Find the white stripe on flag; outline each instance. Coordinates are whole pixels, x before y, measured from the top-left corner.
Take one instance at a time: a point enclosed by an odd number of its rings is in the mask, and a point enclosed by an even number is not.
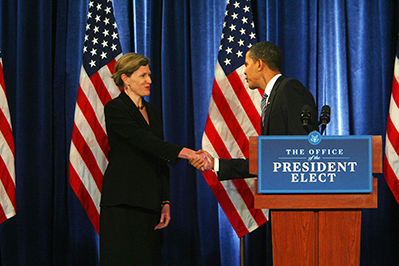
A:
[[[394,125],[397,130],[399,129],[399,109],[393,97],[393,92],[391,95],[389,109],[390,118]],[[395,61],[396,62],[395,73],[395,77],[393,78],[397,79],[393,81],[397,83],[398,85],[399,83],[399,76],[396,75],[399,74],[399,61],[397,57]]]
[[[97,210],[98,213],[100,213],[100,205],[99,207],[101,197],[101,193],[94,180],[93,177],[88,169],[88,168],[74,144],[73,142],[71,145],[70,158],[70,162],[72,166],[79,175],[79,177],[93,201]]]
[[[398,82],[399,80],[399,61],[398,57],[395,57],[394,70],[394,77],[395,77]]]
[[[246,206],[245,202],[232,181],[228,180],[227,181],[223,181],[221,182],[228,195],[236,210],[239,215],[245,223],[247,228],[251,233],[251,228],[257,228],[258,225],[255,220],[248,208]]]
[[[16,186],[15,167],[14,146],[14,142],[12,132],[11,118],[6,94],[2,59],[0,53],[0,162],[1,166],[0,173],[0,223],[12,217],[16,214]]]
[[[250,122],[249,124],[250,119],[248,115],[237,96],[233,89],[231,84],[225,75],[225,74],[221,68],[219,62],[217,62],[215,77],[215,79],[221,90],[225,98],[228,102],[237,120],[241,126],[247,136],[257,136],[257,131]],[[253,101],[256,107],[259,114],[260,114],[260,104],[261,96],[257,90],[250,90],[247,85],[245,81],[245,77],[244,72],[245,66],[243,65],[236,70],[240,77],[242,82],[242,85],[245,86],[247,92]]]
[[[7,99],[7,97],[5,93],[5,88],[2,87],[0,83],[0,99],[3,99],[1,100],[0,101],[0,109],[2,110],[5,117],[9,125],[11,125],[11,121],[9,109]],[[0,57],[0,63],[1,65],[2,64],[1,59]],[[2,66],[0,65],[0,66],[1,68]],[[2,78],[1,76],[0,78]]]
[[[237,211],[238,214],[246,224],[249,231],[250,232],[256,229],[258,226],[251,213],[246,206],[246,205],[236,187],[232,181],[222,181],[221,183],[227,193],[230,200]],[[215,154],[216,153],[206,134],[204,134],[202,142],[203,144],[203,149],[207,151],[211,154]],[[253,194],[254,192],[254,178],[250,178],[245,180]],[[263,210],[266,217],[268,216],[268,210]]]
[[[104,112],[104,106],[106,102],[117,96],[120,92],[111,77],[116,60],[122,56],[122,52],[118,37],[118,33],[114,16],[112,1],[106,0],[92,0],[89,5],[81,71],[80,76],[78,94],[75,110],[75,118],[71,144],[70,161],[70,183],[72,187],[83,206],[95,229],[99,234],[99,207],[103,175],[108,164],[107,153],[109,149],[106,131]],[[100,32],[108,32],[107,36],[95,33]]]
[[[256,42],[256,38],[250,2],[238,0],[233,3],[227,1],[224,24],[229,25],[234,24],[241,32],[236,31],[234,27],[224,27],[221,40],[215,74],[214,83],[207,121],[203,138],[203,149],[220,158],[244,158],[248,157],[249,136],[257,136],[260,132],[260,105],[261,95],[258,90],[250,90],[245,80],[244,69],[245,71],[244,58],[247,50]],[[268,210],[258,210],[253,208],[254,192],[254,179],[227,181],[219,183],[213,173],[204,173],[204,176],[220,205],[239,237],[241,237],[255,229],[260,225],[267,221]]]
[[[244,156],[241,150],[241,149],[235,140],[224,120],[217,106],[213,100],[213,97],[211,97],[210,105],[209,118],[210,118],[224,143],[228,148],[232,157],[235,158],[244,158]],[[204,143],[204,140],[202,144],[204,150],[209,151],[212,156],[220,157],[215,152],[215,150],[212,154],[208,149],[208,143]]]
[[[104,110],[103,112],[104,106],[95,89],[95,88],[87,74],[84,68],[82,66],[81,70],[80,81],[80,83],[79,83],[83,93],[84,93],[94,111],[96,116],[99,123],[102,127],[105,133],[105,123]],[[75,118],[76,120],[76,115]]]
[[[96,160],[95,160],[98,166],[102,172],[103,175],[104,173],[108,163],[108,159],[107,158],[96,139],[95,134],[92,130],[85,117],[78,105],[77,105],[75,109],[75,124],[77,128],[83,137],[87,145],[88,145]]]
[[[12,217],[16,214],[16,212],[6,190],[5,189],[2,182],[0,182],[0,206],[2,207],[6,217],[8,219]]]
[[[388,138],[387,139],[385,148],[385,152],[387,160],[394,173],[395,174],[397,179],[399,179],[399,156],[397,152],[393,146],[392,145]]]
[[[390,118],[393,124],[396,129],[399,129],[399,109],[394,100],[392,96],[391,95],[390,104],[389,110]],[[396,114],[398,115],[395,115]]]
[[[399,61],[396,55],[395,60],[394,76],[392,86],[392,92],[390,101],[389,112],[387,123],[386,140],[385,149],[384,172],[385,179],[397,201],[399,202],[399,132],[399,110],[398,106],[399,92]],[[399,41],[398,43],[398,53],[399,51]]]
[[[114,81],[111,76],[112,74],[108,66],[109,65],[107,65],[102,68],[98,72],[111,97],[112,98],[113,98],[117,97],[120,93],[121,92],[119,88],[116,86]],[[122,58],[122,54],[119,54],[114,60],[117,61],[121,56]]]
[[[7,171],[10,175],[14,185],[15,187],[15,168],[14,157],[13,153],[11,149],[7,143],[4,136],[2,131],[0,131],[0,145],[1,157],[5,164]]]

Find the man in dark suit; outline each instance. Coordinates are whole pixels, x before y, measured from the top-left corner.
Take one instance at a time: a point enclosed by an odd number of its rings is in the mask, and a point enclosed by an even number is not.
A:
[[[245,63],[245,75],[250,89],[261,89],[265,91],[261,102],[261,135],[305,135],[314,130],[317,130],[317,126],[315,101],[311,93],[298,80],[283,77],[280,71],[283,59],[282,53],[278,46],[273,43],[265,41],[257,43],[250,48],[246,54]],[[255,177],[249,173],[249,163],[247,159],[217,159],[211,158],[214,162],[213,170],[217,172],[219,181],[240,178]],[[302,108],[308,104],[312,119],[306,128],[302,125],[301,118]],[[204,170],[210,170],[204,168],[199,160],[189,160],[197,169]]]

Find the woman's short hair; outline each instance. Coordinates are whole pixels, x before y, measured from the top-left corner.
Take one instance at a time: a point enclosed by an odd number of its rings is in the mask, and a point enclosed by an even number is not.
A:
[[[142,55],[135,53],[131,52],[124,55],[116,62],[115,68],[115,72],[112,76],[116,85],[121,88],[123,88],[125,84],[124,83],[121,77],[123,73],[124,74],[129,77],[137,70],[142,66],[145,66],[149,64],[150,60],[146,57]]]

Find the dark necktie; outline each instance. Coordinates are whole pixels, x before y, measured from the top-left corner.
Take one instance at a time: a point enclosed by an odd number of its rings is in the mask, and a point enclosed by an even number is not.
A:
[[[267,106],[267,101],[268,95],[265,93],[264,93],[261,100],[261,113],[262,125],[264,122],[265,113]]]

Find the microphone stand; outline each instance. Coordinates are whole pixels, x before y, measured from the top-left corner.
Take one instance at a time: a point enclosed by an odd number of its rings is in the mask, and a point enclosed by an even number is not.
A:
[[[308,125],[309,124],[311,120],[310,107],[309,105],[304,105],[302,109],[302,111],[300,119],[302,123],[304,129],[305,129],[308,135],[310,132]]]
[[[321,124],[321,135],[323,135],[323,134],[326,129],[327,124],[330,122],[330,113],[331,111],[329,106],[328,105],[324,105],[322,108],[320,116],[320,120],[319,125]]]

